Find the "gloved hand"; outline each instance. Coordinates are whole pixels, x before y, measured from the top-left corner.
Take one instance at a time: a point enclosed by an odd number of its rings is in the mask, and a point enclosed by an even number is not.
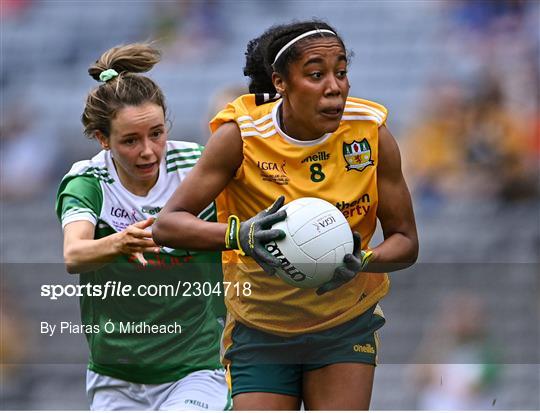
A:
[[[281,261],[266,250],[265,246],[268,242],[284,238],[286,234],[281,230],[271,229],[272,225],[285,219],[287,215],[285,210],[277,212],[284,204],[284,196],[280,196],[271,206],[244,222],[240,222],[238,217],[233,215],[229,217],[225,243],[227,248],[232,249],[238,249],[245,255],[253,258],[263,269],[267,274],[274,275],[277,267],[281,266]]]
[[[372,251],[364,251],[360,249],[361,241],[361,235],[357,232],[353,232],[353,254],[346,254],[343,260],[345,265],[336,268],[333,278],[319,287],[316,291],[316,295],[321,295],[337,288],[350,281],[360,272],[364,270],[371,259],[372,255]]]

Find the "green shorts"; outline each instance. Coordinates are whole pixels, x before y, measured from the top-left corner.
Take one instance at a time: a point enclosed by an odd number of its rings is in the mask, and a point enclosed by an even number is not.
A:
[[[303,372],[318,369],[335,363],[358,363],[376,365],[378,340],[377,331],[386,322],[381,312],[374,313],[376,306],[373,306],[360,316],[340,325],[323,331],[287,337],[278,336],[254,329],[237,322],[232,331],[232,344],[224,355],[230,362],[228,373],[233,395],[249,392],[268,392],[301,397]]]

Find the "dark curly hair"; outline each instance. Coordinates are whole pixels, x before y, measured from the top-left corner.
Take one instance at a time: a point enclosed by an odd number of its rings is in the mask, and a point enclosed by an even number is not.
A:
[[[312,39],[315,36],[332,36],[326,33],[315,34],[299,41],[288,48],[280,57],[276,63],[272,65],[273,62],[280,49],[290,41],[296,37],[311,30],[320,29],[325,29],[333,31],[345,52],[346,49],[343,41],[334,28],[324,21],[318,20],[294,22],[289,24],[277,25],[271,27],[260,36],[250,41],[247,46],[246,57],[246,63],[244,69],[244,75],[250,77],[249,89],[250,93],[277,93],[272,82],[272,73],[275,71],[287,77],[288,73],[289,64],[300,57],[299,46],[306,40]]]

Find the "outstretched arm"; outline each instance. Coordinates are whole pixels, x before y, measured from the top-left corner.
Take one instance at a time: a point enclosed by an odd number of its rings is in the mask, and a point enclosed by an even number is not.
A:
[[[418,253],[418,239],[411,198],[410,194],[402,173],[400,151],[394,138],[386,127],[382,126],[379,130],[379,150],[378,183],[379,204],[377,214],[382,226],[384,241],[373,249],[373,255],[369,265],[365,271],[392,271],[402,269],[411,265],[416,261]]]
[[[157,220],[152,229],[153,237],[157,244],[169,247],[196,250],[225,250],[225,242],[226,224],[207,222],[198,218],[197,215],[216,198],[234,176],[243,159],[240,131],[237,125],[231,122],[223,124],[210,138],[201,158],[177,189],[161,211]]]
[[[141,264],[146,265],[146,261],[143,256],[144,251],[158,253],[159,249],[151,238],[151,233],[147,228],[153,223],[153,218],[149,218],[131,225],[122,231],[99,239],[94,239],[95,225],[88,221],[82,220],[69,223],[64,227],[64,260],[67,271],[71,274],[76,274],[97,269],[110,262],[122,254],[134,256]]]

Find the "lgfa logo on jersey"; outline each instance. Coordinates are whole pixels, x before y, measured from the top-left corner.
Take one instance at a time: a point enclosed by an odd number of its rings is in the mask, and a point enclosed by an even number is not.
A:
[[[352,170],[363,171],[365,168],[374,164],[373,160],[371,158],[371,148],[367,139],[365,138],[359,142],[355,140],[351,143],[343,143],[343,153],[345,160],[347,163],[347,170]]]
[[[286,185],[289,183],[289,179],[287,175],[286,166],[286,159],[281,162],[265,161],[257,161],[257,166],[260,171],[260,175],[263,181],[273,182],[280,185]]]
[[[136,210],[132,209],[131,213],[127,212],[124,208],[120,207],[115,207],[115,205],[111,206],[110,215],[118,218],[129,219],[134,222],[137,221]]]
[[[286,175],[285,166],[286,166],[286,162],[285,160],[280,164],[282,165],[278,165],[278,163],[274,162],[261,161],[257,161],[257,165],[261,170],[266,171],[277,171],[282,173]]]

